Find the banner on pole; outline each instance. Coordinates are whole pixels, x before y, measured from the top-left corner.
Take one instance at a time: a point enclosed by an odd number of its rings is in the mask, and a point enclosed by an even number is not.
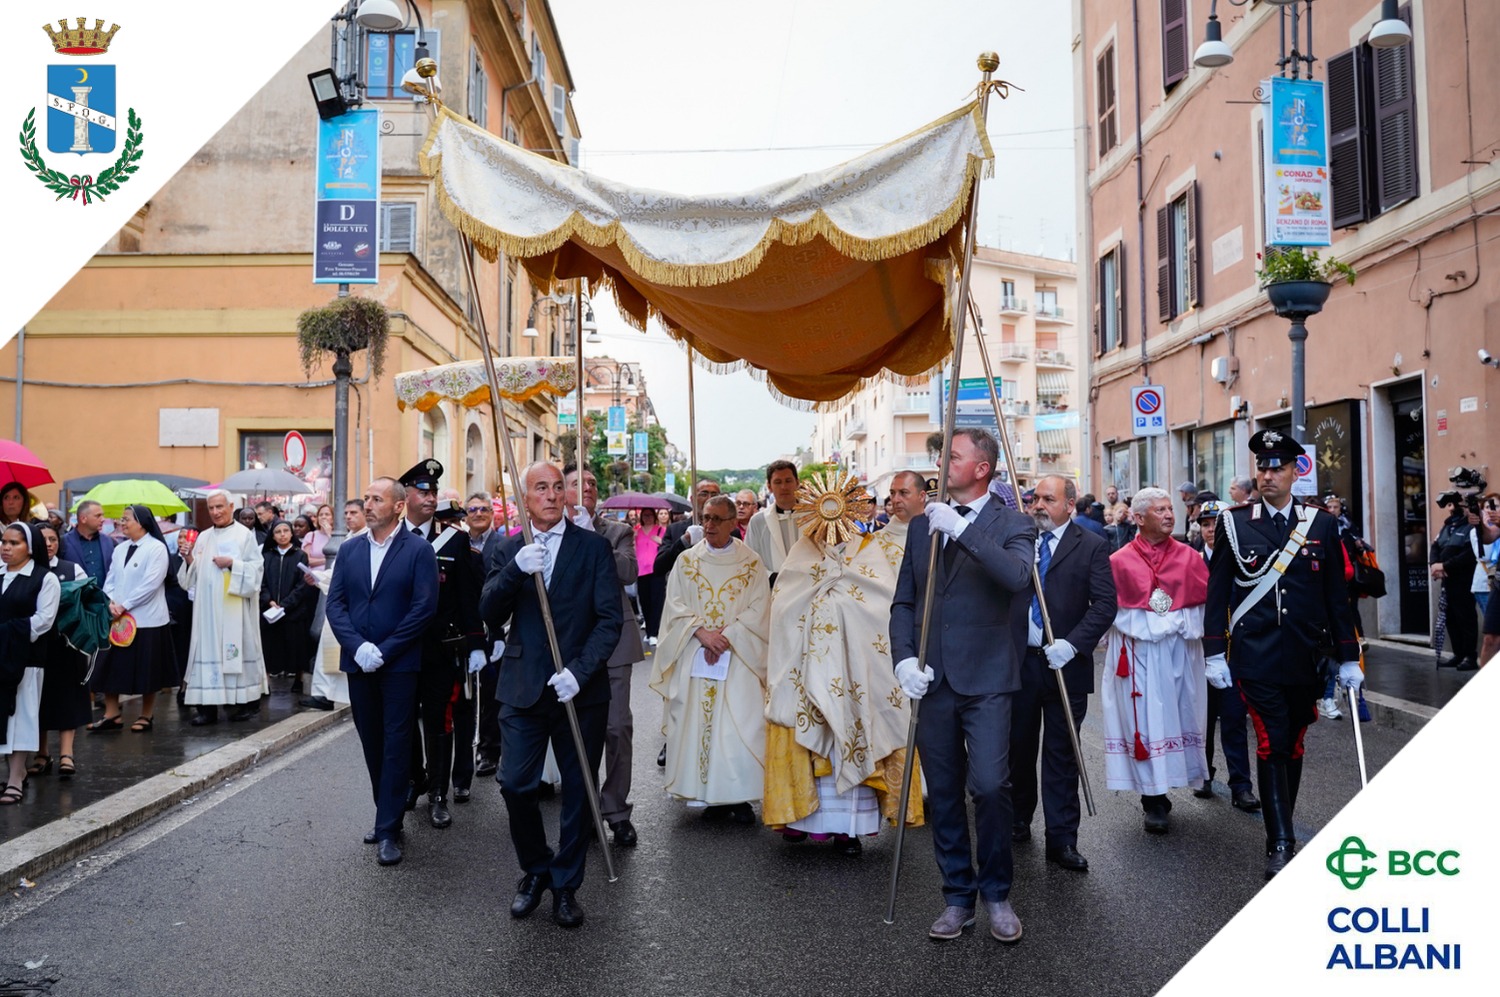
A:
[[[1262,84],[1271,96],[1264,146],[1264,200],[1266,241],[1269,246],[1331,246],[1332,202],[1329,170],[1326,93],[1323,81],[1275,77]]]
[[[359,109],[319,122],[315,204],[314,283],[378,283],[380,210],[379,198],[381,169],[379,135],[379,109]]]

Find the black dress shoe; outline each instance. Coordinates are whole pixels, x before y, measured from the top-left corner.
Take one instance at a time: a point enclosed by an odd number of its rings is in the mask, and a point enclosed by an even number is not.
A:
[[[422,793],[416,783],[410,784],[404,805],[404,810],[409,812],[414,810]]]
[[[665,767],[666,763],[667,746],[664,744],[657,758],[657,765],[660,767]]]
[[[438,794],[430,794],[429,817],[431,825],[438,829],[444,829],[450,826],[452,822],[452,817],[445,797]]]
[[[1088,872],[1088,860],[1080,854],[1073,845],[1062,845],[1046,849],[1046,856],[1047,860],[1067,870],[1079,872]]]
[[[488,777],[496,774],[498,770],[498,761],[489,757],[481,756],[475,770],[475,775],[479,777]]]
[[[635,847],[638,842],[638,836],[635,828],[629,819],[623,819],[610,824],[614,843],[626,847]]]
[[[585,917],[583,909],[578,903],[575,896],[575,891],[571,889],[554,889],[553,894],[553,919],[556,924],[565,928],[577,928],[583,924]]]
[[[857,857],[862,854],[862,845],[858,837],[848,836],[841,836],[833,839],[833,850],[844,856]]]
[[[299,705],[305,708],[326,711],[330,711],[335,708],[335,704],[330,700],[325,697],[319,696],[309,696],[299,700]]]
[[[376,830],[372,829],[363,836],[363,843],[367,845],[372,845],[377,843],[378,839],[378,835]]]
[[[190,721],[190,725],[195,726],[199,726],[212,725],[218,722],[218,709],[213,707],[211,711],[199,708],[194,714]]]
[[[1261,802],[1248,787],[1233,790],[1232,805],[1236,808],[1248,812],[1255,812],[1261,810]]]
[[[244,705],[229,715],[230,722],[244,722],[256,718],[259,714],[259,704],[258,703]]]
[[[751,803],[743,802],[728,807],[725,816],[730,822],[743,825],[751,825],[757,822]]]
[[[543,896],[550,885],[550,874],[525,874],[518,883],[517,890],[510,908],[510,913],[513,918],[523,918],[529,916],[540,904]]]
[[[1205,799],[1211,799],[1214,795],[1212,787],[1212,781],[1206,778],[1200,786],[1193,790],[1193,795],[1198,798]]]
[[[453,791],[453,802],[456,804],[465,804],[469,802],[471,797],[471,792],[469,788],[465,787],[455,787]]]
[[[400,863],[403,857],[401,847],[394,839],[384,839],[378,842],[377,853],[378,863],[383,866],[388,866]]]
[[[1455,668],[1462,662],[1462,655],[1455,655],[1445,661],[1438,661],[1437,668]]]
[[[1459,672],[1468,672],[1477,671],[1479,667],[1477,661],[1471,658],[1467,658],[1457,664],[1456,669]]]
[[[1032,837],[1032,832],[1029,824],[1018,824],[1013,824],[1011,835],[1013,842],[1018,843],[1029,841]]]

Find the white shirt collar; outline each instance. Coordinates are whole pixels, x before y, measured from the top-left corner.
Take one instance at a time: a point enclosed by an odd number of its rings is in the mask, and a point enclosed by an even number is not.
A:
[[[28,576],[32,574],[36,559],[32,559],[19,569],[13,570],[7,566],[3,568],[3,574],[15,576]]]
[[[950,497],[949,504],[955,508],[961,504],[965,505],[970,511],[970,518],[976,518],[988,502],[993,497],[993,493],[987,490],[979,497],[966,503],[960,503]]]
[[[1050,534],[1053,536],[1055,542],[1060,540],[1067,527],[1073,523],[1070,519],[1061,524],[1048,530],[1042,531],[1038,538],[1040,542],[1040,535]]]
[[[1270,516],[1275,516],[1278,512],[1283,513],[1289,520],[1293,515],[1292,507],[1294,503],[1293,498],[1289,496],[1285,508],[1278,509],[1271,505],[1269,501],[1263,498],[1261,500],[1266,510],[1265,515]]]
[[[383,549],[389,545],[399,530],[392,529],[386,537],[384,541],[378,541],[372,531],[367,530],[363,531],[372,545]]]
[[[560,538],[564,534],[566,526],[566,519],[560,519],[553,526],[545,530],[533,529],[534,537],[538,536],[543,533],[549,534]]]

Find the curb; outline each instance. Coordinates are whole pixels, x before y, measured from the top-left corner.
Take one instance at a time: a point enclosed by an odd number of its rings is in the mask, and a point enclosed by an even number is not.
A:
[[[1366,704],[1370,709],[1373,721],[1381,725],[1409,734],[1417,734],[1425,724],[1437,715],[1439,709],[1366,690],[1365,695]]]
[[[351,712],[346,705],[329,712],[300,712],[231,744],[225,745],[0,845],[0,884],[11,887],[24,877],[32,880],[135,828],[164,811],[240,773],[310,737],[343,722]]]

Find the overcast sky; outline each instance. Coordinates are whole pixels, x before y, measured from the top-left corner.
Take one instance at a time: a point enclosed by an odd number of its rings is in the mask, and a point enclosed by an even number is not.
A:
[[[974,57],[990,48],[1002,57],[998,76],[1026,89],[992,102],[987,122],[997,154],[996,178],[981,188],[980,243],[1064,257],[1074,248],[1070,6],[1060,0],[932,0],[920,5],[882,0],[767,0],[754,4],[675,0],[553,0],[552,6],[574,81],[584,169],[624,182],[693,194],[743,189],[841,162],[920,127],[967,102],[979,78]],[[813,416],[780,406],[748,373],[717,376],[695,370],[699,461],[703,467],[753,466],[808,444]],[[644,336],[624,325],[606,294],[594,303],[605,342],[591,349],[642,364],[656,409],[673,442],[687,450],[686,354],[656,327]]]

